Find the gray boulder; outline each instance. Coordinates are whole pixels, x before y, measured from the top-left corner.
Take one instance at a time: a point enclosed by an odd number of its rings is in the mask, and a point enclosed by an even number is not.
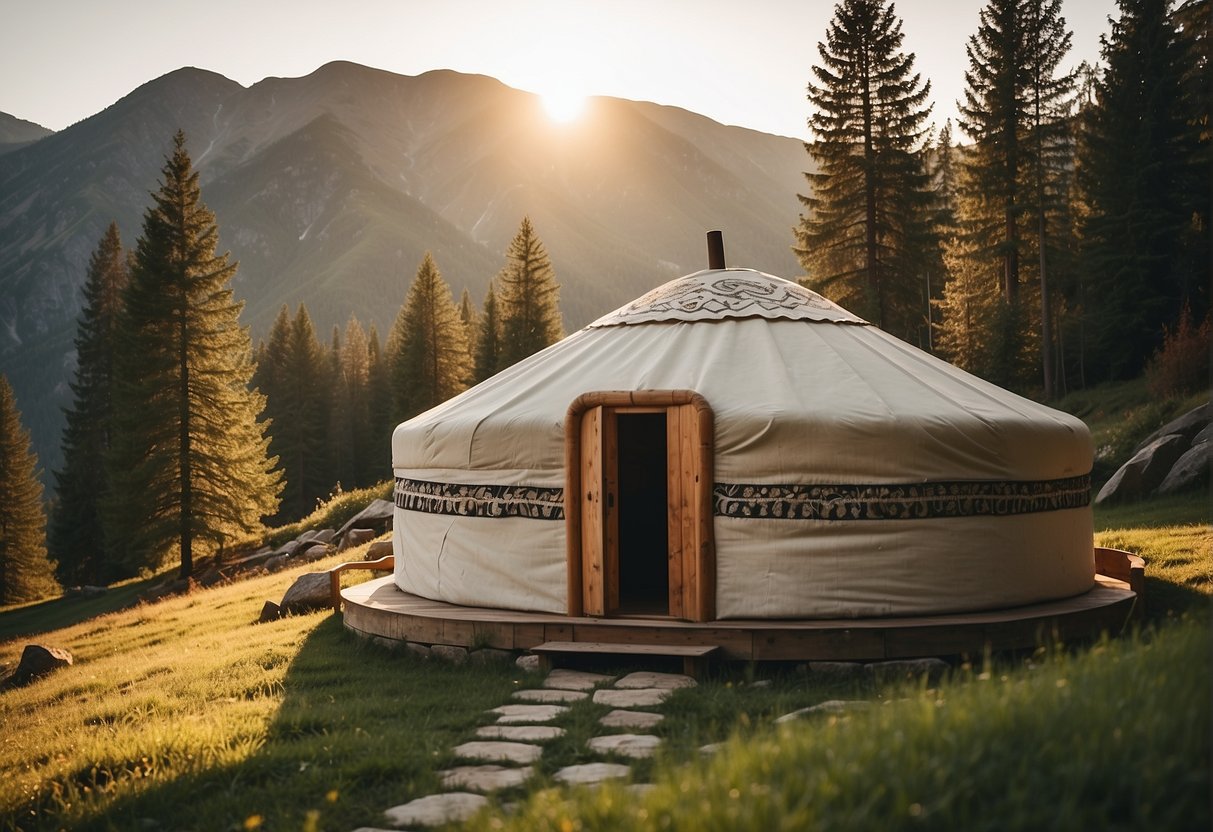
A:
[[[1164,495],[1207,486],[1210,481],[1210,470],[1213,463],[1213,443],[1207,440],[1195,444],[1177,460],[1157,489],[1157,494]]]
[[[1134,449],[1135,454],[1144,449],[1159,439],[1169,435],[1176,434],[1184,437],[1187,443],[1192,443],[1197,435],[1211,424],[1213,420],[1213,414],[1208,403],[1199,406],[1166,424],[1151,434]]]
[[[298,560],[302,562],[310,562],[324,558],[333,553],[334,549],[330,546],[323,543],[309,542],[306,546],[294,556],[293,560]]]
[[[338,547],[338,551],[344,551],[361,545],[366,542],[374,539],[378,535],[374,529],[364,528],[351,528],[344,534]]]
[[[311,572],[300,575],[283,596],[280,606],[286,612],[304,612],[314,610],[331,608],[331,594],[329,572]]]
[[[939,682],[951,667],[940,658],[920,658],[918,659],[894,660],[870,663],[866,667],[866,671],[876,684],[886,684],[904,681],[916,681],[924,677],[932,684]]]
[[[279,605],[267,599],[264,604],[258,619],[258,623],[264,623],[278,619],[281,615],[282,611]]]
[[[327,544],[332,542],[336,536],[336,530],[332,529],[323,529],[316,532],[314,537],[312,539],[314,542]]]
[[[350,529],[359,528],[368,528],[377,529],[379,535],[391,528],[394,509],[394,504],[386,500],[375,499],[362,511],[349,520],[337,531],[336,536],[341,537]]]
[[[1095,500],[1096,504],[1120,502],[1139,499],[1153,492],[1163,481],[1173,466],[1188,448],[1189,441],[1181,434],[1168,434],[1155,440],[1140,450],[1113,475],[1100,491]]]
[[[380,558],[394,554],[392,539],[376,541],[369,546],[365,556],[365,560],[376,560]]]
[[[73,655],[66,649],[36,644],[30,644],[25,646],[19,663],[13,674],[5,680],[0,687],[4,688],[21,687],[64,667],[73,665]]]

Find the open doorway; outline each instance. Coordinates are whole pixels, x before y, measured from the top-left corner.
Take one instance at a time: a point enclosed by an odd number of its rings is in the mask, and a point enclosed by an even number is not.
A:
[[[618,614],[669,615],[669,523],[667,469],[667,425],[666,412],[650,413],[618,412],[616,425],[618,448],[617,466],[618,522]]]

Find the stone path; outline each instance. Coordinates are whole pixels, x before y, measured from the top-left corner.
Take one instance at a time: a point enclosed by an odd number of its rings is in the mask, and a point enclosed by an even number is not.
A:
[[[652,734],[615,733],[613,729],[647,730],[662,722],[662,714],[636,709],[658,706],[677,689],[696,685],[692,678],[678,674],[639,672],[620,677],[556,668],[544,679],[540,688],[516,691],[511,698],[519,701],[489,710],[496,722],[476,728],[475,739],[455,747],[452,752],[463,764],[437,773],[446,792],[425,796],[386,810],[383,816],[393,828],[425,828],[465,820],[489,802],[485,794],[522,785],[534,775],[534,765],[542,758],[543,744],[564,735],[565,729],[548,724],[570,710],[568,704],[592,697],[592,702],[614,708],[598,721],[605,732],[587,741],[588,750],[608,758],[641,759],[653,756],[662,741]],[[557,781],[571,785],[590,785],[629,776],[630,766],[623,762],[602,761],[564,767],[552,775]],[[636,784],[629,788],[643,794],[648,784]],[[355,832],[372,832],[367,828]]]

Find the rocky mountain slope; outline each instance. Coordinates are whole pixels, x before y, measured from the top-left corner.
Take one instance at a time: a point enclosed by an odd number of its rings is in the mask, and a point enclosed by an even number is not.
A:
[[[256,338],[264,334],[281,304],[306,303],[322,334],[354,315],[386,332],[425,250],[430,250],[456,295],[466,286],[479,304],[523,215],[529,214],[555,265],[567,327],[570,331],[668,279],[705,267],[704,231],[723,229],[729,262],[791,277],[800,271],[790,250],[808,158],[801,141],[719,124],[681,109],[609,98],[592,99],[580,120],[563,126],[549,121],[536,97],[488,78],[440,70],[411,78],[348,63],[332,63],[303,78],[268,78],[247,88],[212,72],[187,67],[150,82],[91,118],[0,155],[0,370],[9,375],[45,466],[57,465],[61,409],[68,401],[74,328],[87,259],[110,220],[118,221],[126,244],[133,245],[173,133],[182,127],[201,175],[204,199],[218,216],[223,245],[241,265],[234,285]]]

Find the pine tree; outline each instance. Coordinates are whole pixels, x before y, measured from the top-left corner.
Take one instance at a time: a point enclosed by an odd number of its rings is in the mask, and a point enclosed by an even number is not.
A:
[[[427,252],[419,268],[389,338],[392,351],[390,361],[392,385],[398,418],[406,419],[435,406],[465,389],[467,380],[467,348],[463,325],[449,287],[443,279],[431,255]]]
[[[820,171],[806,174],[812,195],[799,197],[807,210],[799,222],[796,250],[814,288],[903,339],[914,340],[924,317],[920,279],[923,262],[935,247],[926,228],[930,201],[929,184],[919,151],[924,140],[930,85],[913,71],[914,55],[902,52],[901,22],[888,0],[844,0],[837,5],[824,42],[817,45],[821,63],[813,67],[814,80],[807,88],[813,111],[808,123],[815,139],[807,147]]]
[[[369,484],[377,483],[391,477],[391,437],[396,424],[394,417],[394,397],[388,360],[376,326],[372,322],[367,333],[367,361],[368,417],[369,422],[367,454],[364,458],[363,481]]]
[[[29,433],[22,425],[11,388],[6,377],[0,375],[0,606],[44,598],[56,590],[52,566],[48,559],[46,547],[46,515],[42,499],[43,488],[37,474],[37,459],[31,450]]]
[[[494,285],[490,282],[483,305],[483,311],[478,323],[477,335],[475,339],[474,380],[480,382],[494,375],[502,367],[501,344],[502,336]]]
[[[110,448],[114,416],[114,376],[115,326],[121,310],[121,296],[127,281],[127,264],[117,224],[111,223],[91,257],[83,289],[84,301],[75,339],[77,366],[72,386],[73,403],[65,412],[66,423],[62,440],[63,468],[55,472],[57,508],[50,525],[49,541],[59,580],[68,584],[99,584],[120,576],[107,547],[99,508],[110,488],[103,463]]]
[[[354,475],[351,440],[353,428],[348,407],[348,400],[342,365],[342,350],[341,331],[339,325],[334,325],[331,331],[329,346],[325,357],[324,400],[327,413],[327,427],[325,441],[327,452],[327,464],[325,474],[326,485],[325,493],[332,493],[341,489],[353,487]]]
[[[253,374],[250,337],[238,319],[242,305],[234,300],[229,285],[237,266],[215,250],[219,234],[214,215],[202,202],[197,176],[187,151],[184,134],[178,130],[162,171],[162,183],[146,213],[123,303],[116,360],[115,432],[109,460],[112,491],[103,506],[112,545],[122,547],[132,567],[157,567],[176,551],[182,579],[192,575],[196,543],[202,552],[218,550],[232,537],[259,529],[261,519],[277,510],[280,480],[267,453],[266,424],[259,421],[265,398],[248,386]]]
[[[350,469],[349,480],[343,480],[353,487],[366,487],[374,482],[366,477],[372,453],[383,450],[373,445],[370,415],[369,372],[369,345],[366,333],[357,318],[352,315],[346,326],[340,354],[340,393],[336,401],[335,409],[345,413],[348,426],[349,465]]]
[[[501,331],[499,369],[504,369],[560,340],[563,336],[558,300],[559,287],[546,250],[536,234],[529,218],[524,216],[517,233],[506,251],[507,264],[498,277]]]
[[[1106,379],[1136,376],[1161,342],[1164,326],[1177,320],[1186,299],[1196,298],[1191,308],[1199,314],[1209,282],[1208,259],[1196,266],[1189,258],[1193,218],[1199,214],[1191,198],[1194,180],[1202,190],[1207,224],[1209,167],[1199,165],[1199,139],[1186,116],[1184,85],[1191,56],[1169,11],[1169,0],[1120,0],[1120,14],[1103,46],[1104,75],[1096,85],[1096,105],[1088,110],[1080,143],[1080,182],[1088,212],[1083,223],[1083,261],[1087,269],[1088,298],[1095,343],[1092,353],[1098,374]],[[1200,93],[1207,107],[1208,88]],[[1194,167],[1204,167],[1196,177]]]

